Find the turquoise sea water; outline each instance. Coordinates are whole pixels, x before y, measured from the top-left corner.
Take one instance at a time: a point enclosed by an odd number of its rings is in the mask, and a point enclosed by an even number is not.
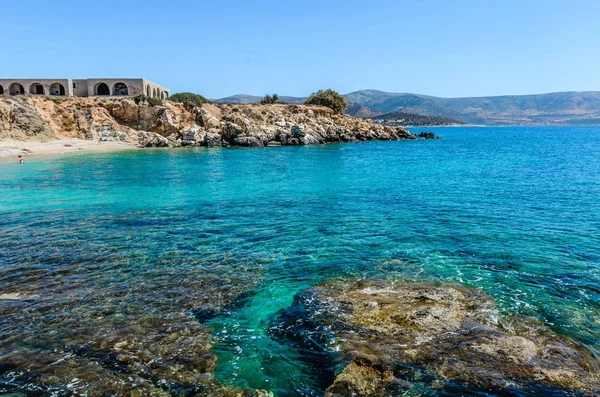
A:
[[[108,305],[112,316],[126,322],[129,316],[146,316],[160,319],[194,315],[194,304],[237,288],[244,297],[204,321],[204,326],[214,330],[217,379],[228,385],[274,390],[277,396],[322,395],[327,380],[319,377],[319,371],[284,341],[274,339],[266,332],[277,311],[289,307],[295,294],[326,279],[341,276],[450,281],[484,289],[497,300],[503,314],[539,317],[556,331],[576,339],[598,355],[600,345],[600,127],[430,128],[445,139],[429,141],[375,142],[304,147],[241,149],[184,149],[85,154],[31,161],[24,164],[0,164],[0,294],[25,294],[30,300],[0,300],[0,339],[14,341],[0,346],[0,390],[17,390],[6,375],[6,363],[18,345],[34,360],[47,349],[60,349],[71,333],[82,332],[80,324],[63,318],[85,318]],[[64,336],[35,344],[36,335],[55,326]],[[109,323],[111,333],[123,322]],[[25,317],[27,310],[39,313],[36,317]],[[102,339],[104,331],[92,336]]]

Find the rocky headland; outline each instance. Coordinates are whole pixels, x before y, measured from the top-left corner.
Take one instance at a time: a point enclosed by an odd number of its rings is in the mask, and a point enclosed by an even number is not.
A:
[[[192,146],[221,147],[242,147],[296,145],[309,145],[338,142],[355,142],[373,140],[402,140],[419,138],[402,127],[392,128],[349,116],[336,114],[329,108],[317,106],[275,104],[271,105],[209,104],[198,106],[168,101],[149,100],[145,97],[129,98],[55,98],[39,96],[0,97],[0,140],[29,141],[45,141],[70,138],[127,142],[143,147],[169,147]]]
[[[269,332],[276,339],[290,343],[315,367],[328,386],[324,395],[331,397],[430,395],[434,389],[437,395],[483,395],[490,392],[500,395],[561,395],[594,396],[600,392],[600,367],[597,359],[587,350],[573,341],[552,331],[538,320],[529,318],[501,318],[493,299],[482,291],[456,285],[408,282],[333,280],[298,294],[292,306],[280,312],[274,320]]]

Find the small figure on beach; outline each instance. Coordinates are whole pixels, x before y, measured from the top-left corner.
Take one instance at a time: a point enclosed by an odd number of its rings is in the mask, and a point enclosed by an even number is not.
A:
[[[99,141],[99,142],[108,141],[108,137],[110,136],[110,132],[108,131],[103,131],[101,134]]]
[[[22,164],[24,163],[24,159],[22,155],[19,155],[18,158],[19,163]]]

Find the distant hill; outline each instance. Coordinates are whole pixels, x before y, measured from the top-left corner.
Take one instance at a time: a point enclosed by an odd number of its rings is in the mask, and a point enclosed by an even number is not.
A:
[[[374,118],[384,114],[399,112],[417,115],[437,117],[469,124],[496,125],[600,125],[600,92],[595,91],[581,92],[565,92],[531,95],[454,98],[445,98],[407,93],[392,93],[374,90],[361,90],[344,95],[349,103],[345,113],[356,117]],[[258,103],[262,97],[246,95],[236,95],[218,100],[215,102],[249,103]],[[281,96],[282,101],[290,103],[302,103],[306,98]]]
[[[393,112],[373,117],[372,122],[390,126],[442,126],[457,125],[464,124],[456,120],[443,117],[433,116],[426,116],[414,113],[398,112]]]
[[[235,103],[244,104],[259,103],[263,96],[256,96],[241,94],[231,96],[214,100],[214,102],[221,103]],[[308,98],[303,97],[279,96],[279,100],[286,103],[290,103],[295,104],[302,103]]]
[[[457,119],[461,117],[461,114],[457,113],[432,99],[434,97],[429,97],[413,94],[397,94],[389,93],[373,90],[364,90],[345,95],[348,101],[361,105],[381,113],[389,113],[397,111],[408,113],[412,113],[430,116],[437,116]]]
[[[381,112],[377,112],[365,106],[355,103],[349,103],[345,110],[346,114],[361,118],[372,118],[381,115]]]
[[[565,92],[534,95],[478,97],[464,98],[442,98],[415,94],[397,93],[390,93],[372,90],[364,90],[347,94],[346,98],[354,103],[364,106],[376,112],[387,113],[397,111],[449,118],[465,123],[491,125],[598,125],[600,118],[600,92],[593,91],[587,92]]]
[[[242,94],[239,94],[231,96],[225,98],[219,99],[214,100],[214,102],[223,103],[236,103],[243,104],[258,103],[261,99],[262,97],[255,96]]]

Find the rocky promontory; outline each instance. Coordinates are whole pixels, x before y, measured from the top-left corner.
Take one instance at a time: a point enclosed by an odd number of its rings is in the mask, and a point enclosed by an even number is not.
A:
[[[74,138],[94,140],[104,139],[129,142],[144,147],[177,147],[181,146],[242,147],[293,145],[309,145],[338,142],[354,142],[374,140],[403,140],[420,138],[401,127],[393,128],[346,115],[335,114],[331,109],[319,106],[276,104],[267,105],[215,104],[206,104],[199,106],[168,101],[150,100],[144,97],[130,98],[59,98],[39,96],[0,96],[0,139],[43,141],[53,139]]]
[[[492,298],[480,290],[454,285],[419,282],[359,281],[333,280],[296,295],[293,306],[280,312],[270,328],[271,336],[283,341],[290,341],[303,357],[311,360],[321,376],[328,377],[330,382],[325,394],[329,397],[431,395],[486,395],[490,392],[500,395],[566,395],[593,396],[600,392],[600,365],[589,351],[566,337],[557,334],[535,319],[525,318],[506,319],[500,316]]]

